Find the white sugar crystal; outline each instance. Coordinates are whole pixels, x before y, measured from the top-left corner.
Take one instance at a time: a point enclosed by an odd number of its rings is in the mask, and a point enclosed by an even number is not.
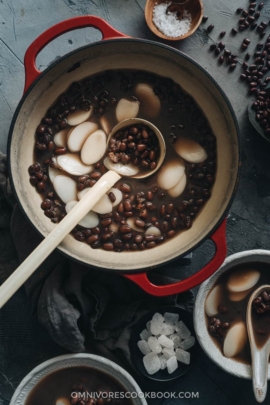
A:
[[[164,319],[165,323],[170,324],[176,324],[179,320],[179,314],[172,313],[166,312],[164,315]]]
[[[189,31],[191,24],[192,18],[191,14],[184,10],[182,20],[178,20],[176,12],[170,12],[166,13],[167,8],[171,3],[163,2],[165,3],[156,4],[153,9],[153,22],[160,32],[169,37],[177,37],[181,36],[185,34]]]
[[[142,340],[137,343],[137,344],[141,352],[145,355],[151,352],[151,350],[148,344],[145,340]]]
[[[195,338],[192,336],[189,337],[185,340],[181,342],[179,347],[184,350],[188,350],[189,349],[193,346],[194,346],[195,342]]]
[[[176,330],[179,335],[181,339],[187,339],[191,334],[191,333],[184,323],[181,321],[179,321],[176,325]]]
[[[154,336],[160,335],[163,327],[163,323],[158,322],[154,320],[151,321],[150,330],[151,334],[156,335]]]
[[[152,351],[153,352],[159,354],[157,353],[161,353],[162,349],[162,348],[156,337],[152,337],[152,336],[148,338],[148,345]]]
[[[179,348],[177,349],[176,350],[176,357],[179,362],[189,365],[187,364],[190,364],[190,353],[186,351]]]
[[[181,341],[181,339],[177,333],[169,336],[172,341],[173,341],[174,345],[174,347],[178,347],[180,345]]]
[[[177,359],[176,356],[174,356],[170,357],[167,361],[167,369],[169,374],[172,374],[178,367]]]
[[[173,356],[175,356],[175,351],[172,349],[168,348],[164,348],[162,351],[163,355],[168,359]]]
[[[163,355],[162,354],[159,358],[161,366],[161,368],[160,366],[161,370],[165,369],[167,366],[167,358]]]
[[[146,330],[148,329],[144,329],[141,333],[140,336],[141,340],[148,340],[148,338],[152,335]]]
[[[150,335],[151,333],[151,321],[148,321],[146,325],[146,328]]]
[[[164,321],[164,317],[159,313],[155,313],[152,318],[152,321],[159,323],[163,323]]]
[[[144,367],[149,375],[153,375],[155,373],[160,370],[161,364],[157,354],[153,353],[150,353],[143,357],[143,359]]]
[[[166,335],[162,335],[158,338],[158,342],[159,342],[161,346],[168,348],[172,348],[174,345],[173,341],[165,336]]]
[[[173,334],[175,330],[174,326],[166,323],[164,323],[162,328],[161,333],[162,335],[166,335],[167,336]]]

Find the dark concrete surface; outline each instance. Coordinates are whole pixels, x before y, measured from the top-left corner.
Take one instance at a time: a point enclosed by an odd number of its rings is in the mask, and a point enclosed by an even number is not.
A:
[[[229,254],[250,249],[262,248],[270,249],[270,144],[259,136],[248,122],[247,107],[250,98],[247,94],[247,88],[238,80],[241,69],[242,57],[234,73],[228,74],[228,67],[218,65],[217,61],[209,51],[209,45],[218,39],[219,32],[223,30],[228,31],[222,42],[236,54],[244,55],[238,50],[244,37],[248,36],[251,40],[250,51],[253,52],[259,36],[254,32],[242,33],[233,38],[229,33],[230,29],[237,24],[238,16],[234,13],[237,7],[247,7],[249,0],[204,0],[205,13],[209,18],[207,24],[212,23],[216,26],[209,36],[205,34],[203,26],[191,37],[185,41],[169,44],[191,56],[213,76],[227,95],[234,109],[239,122],[242,153],[242,170],[237,194],[228,216],[227,238]],[[144,21],[144,10],[145,0],[0,0],[0,150],[5,151],[9,127],[14,111],[22,95],[24,80],[23,60],[26,49],[35,38],[46,29],[57,22],[77,15],[92,14],[102,17],[117,29],[131,36],[158,41],[159,39],[150,32]],[[9,400],[20,381],[34,366],[47,359],[65,352],[53,342],[46,331],[31,314],[31,307],[22,288],[0,312],[0,397]],[[172,383],[155,385],[136,376],[138,382],[145,391],[199,392],[199,399],[178,399],[176,404],[250,405],[255,404],[251,382],[235,378],[221,370],[202,353],[195,367],[189,373]],[[42,71],[52,61],[72,50],[100,39],[100,33],[90,28],[66,34],[47,46],[38,57],[37,65]],[[192,263],[181,268],[181,276],[195,272],[209,258],[212,252],[211,244],[207,242],[194,252]],[[268,21],[270,17],[270,1],[266,0],[263,11],[264,17],[259,19]],[[180,274],[179,265],[173,264],[169,266],[173,274]],[[148,402],[158,404],[163,401],[155,399]],[[265,403],[270,404],[270,392]],[[1,250],[5,249],[1,240]]]

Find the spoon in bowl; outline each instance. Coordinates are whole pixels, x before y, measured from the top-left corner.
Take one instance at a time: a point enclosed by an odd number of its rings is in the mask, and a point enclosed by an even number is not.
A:
[[[72,209],[62,220],[24,261],[0,287],[0,309],[34,272],[38,267],[72,230],[89,212],[99,201],[114,185],[120,178],[128,176],[137,179],[141,179],[150,176],[160,168],[164,160],[166,152],[166,147],[164,139],[159,130],[151,123],[146,120],[137,118],[133,118],[122,121],[116,125],[108,136],[107,145],[107,154],[111,138],[120,130],[127,127],[140,124],[148,127],[157,136],[159,147],[159,156],[155,168],[142,170],[135,174],[131,174],[127,169],[128,165],[117,165],[117,173],[114,169],[113,162],[110,166],[110,170],[103,175]]]
[[[267,324],[265,330],[259,330],[259,333],[254,321],[254,316],[253,311],[254,301],[265,291],[269,296],[270,292],[270,285],[263,285],[254,291],[250,297],[248,302],[246,316],[247,328],[250,345],[252,364],[253,388],[256,400],[260,403],[263,402],[266,396],[267,392],[268,366],[270,350],[270,323]],[[256,316],[263,316],[263,313],[259,314]],[[266,332],[263,335],[262,332]],[[270,306],[270,299],[269,304]]]
[[[168,14],[168,12],[176,13],[176,16],[178,20],[181,20],[183,18],[184,10],[184,6],[188,5],[192,0],[177,0],[177,1],[172,3],[168,6],[166,10],[166,14]]]

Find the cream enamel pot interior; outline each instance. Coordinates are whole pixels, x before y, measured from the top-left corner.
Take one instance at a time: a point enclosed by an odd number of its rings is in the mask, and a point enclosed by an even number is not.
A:
[[[128,38],[111,27],[102,19],[92,16],[84,16],[67,20],[52,27],[42,34],[31,44],[26,53],[25,60],[26,82],[24,95],[17,109],[10,129],[8,150],[10,175],[15,193],[21,207],[30,221],[41,235],[46,236],[54,227],[50,220],[40,210],[41,197],[30,184],[27,172],[29,166],[33,161],[34,135],[37,126],[47,110],[60,94],[66,90],[71,83],[93,74],[109,69],[129,68],[146,70],[172,79],[194,98],[206,115],[217,139],[218,166],[216,180],[212,192],[212,196],[196,219],[191,229],[179,234],[171,240],[150,251],[116,253],[97,249],[93,250],[87,244],[77,241],[69,234],[58,248],[69,257],[82,263],[102,268],[121,272],[138,284],[146,291],[154,295],[168,295],[184,291],[199,284],[212,274],[222,263],[226,256],[225,217],[235,192],[238,177],[239,159],[238,132],[237,122],[229,102],[225,95],[209,74],[191,59],[175,49],[150,41]],[[143,269],[149,269],[188,253],[209,237],[216,243],[216,255],[209,264],[192,276],[176,284],[165,286],[153,286]],[[67,31],[87,26],[95,27],[101,30],[104,40],[76,50],[59,59],[43,72],[39,72],[35,65],[36,56],[51,40]]]
[[[194,326],[199,343],[211,360],[224,370],[238,377],[242,378],[251,379],[252,377],[252,370],[251,366],[237,362],[232,358],[226,358],[216,346],[207,329],[205,310],[205,301],[208,294],[220,276],[233,267],[247,263],[247,265],[254,263],[259,263],[270,264],[270,252],[265,250],[251,250],[234,254],[226,258],[223,265],[219,268],[217,272],[213,275],[200,286],[196,299],[193,316],[194,318]],[[268,366],[268,379],[270,379],[270,363]],[[270,280],[270,272],[269,274],[269,282]]]

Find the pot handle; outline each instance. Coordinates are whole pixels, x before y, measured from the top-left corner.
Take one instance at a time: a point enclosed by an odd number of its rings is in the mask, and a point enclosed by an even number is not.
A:
[[[38,37],[34,41],[28,48],[26,52],[24,60],[25,70],[25,82],[24,93],[34,81],[38,77],[41,72],[37,69],[36,64],[36,57],[45,46],[50,42],[59,36],[65,33],[76,29],[88,27],[92,27],[96,28],[100,30],[102,34],[102,40],[107,39],[123,37],[127,37],[126,35],[120,32],[115,29],[104,20],[95,16],[88,15],[71,18],[61,22],[54,25],[45,31]]]
[[[151,295],[160,297],[172,295],[181,293],[193,288],[200,284],[212,275],[221,265],[225,259],[227,250],[226,239],[226,218],[223,221],[214,233],[210,238],[214,242],[216,251],[214,256],[209,263],[206,264],[200,271],[185,279],[173,284],[169,284],[164,286],[158,286],[153,284],[148,278],[147,272],[136,274],[125,274],[124,276],[138,285],[146,292]]]

